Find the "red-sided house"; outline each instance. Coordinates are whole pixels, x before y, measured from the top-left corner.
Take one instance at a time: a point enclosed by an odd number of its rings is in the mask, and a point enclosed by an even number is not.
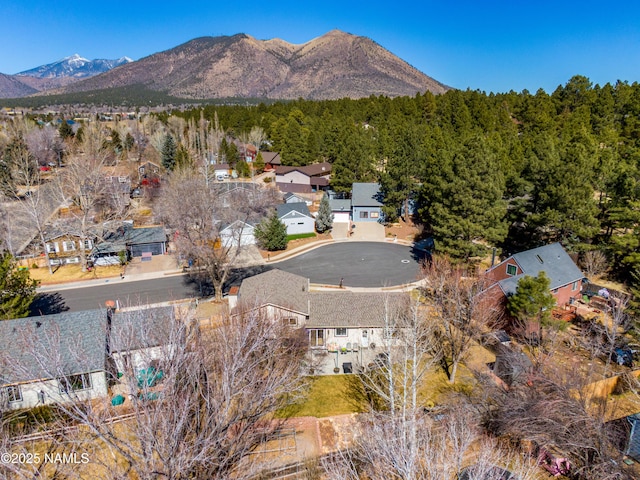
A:
[[[550,289],[558,305],[564,305],[580,297],[584,275],[559,243],[547,245],[515,254],[489,269],[486,274],[489,280],[491,294],[507,297],[515,293],[518,281],[526,275],[535,277],[543,270],[550,280]]]

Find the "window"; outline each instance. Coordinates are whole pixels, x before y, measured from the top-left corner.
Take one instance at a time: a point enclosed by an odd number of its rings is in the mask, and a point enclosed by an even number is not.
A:
[[[46,249],[47,253],[54,253],[59,251],[59,248],[57,243],[53,242],[49,243],[46,243]]]
[[[91,382],[91,378],[89,373],[84,373],[82,374],[71,375],[67,377],[63,377],[58,379],[59,383],[59,388],[61,393],[68,393],[72,391],[84,390],[92,388]]]
[[[360,211],[359,213],[359,217],[362,218],[368,218],[368,212],[366,211]]]
[[[394,337],[395,335],[395,331],[394,329],[389,327],[385,327],[383,331],[383,338],[388,339],[390,339]]]
[[[21,391],[20,386],[14,385],[16,386],[11,386],[5,387],[4,391],[8,402],[20,402],[23,400]]]
[[[304,222],[298,222],[298,225],[304,225]]]
[[[572,291],[574,291],[578,289],[578,281],[574,281],[572,284]]]
[[[87,240],[84,241],[84,249],[87,250],[91,250],[93,245],[92,246],[92,241],[87,239]]]
[[[347,336],[347,329],[345,328],[336,328],[335,331],[335,335],[338,336]]]
[[[511,276],[515,276],[517,273],[517,265],[507,264],[507,275]]]
[[[78,257],[71,257],[67,258],[65,263],[70,264],[75,264],[80,263],[80,258]]]
[[[292,317],[282,318],[283,325],[290,326],[295,326],[298,324],[297,319],[298,318]]]
[[[371,213],[370,217],[373,218],[379,218],[379,212],[371,212]]]
[[[76,249],[75,242],[73,241],[67,241],[63,242],[63,250],[66,251],[72,251]]]

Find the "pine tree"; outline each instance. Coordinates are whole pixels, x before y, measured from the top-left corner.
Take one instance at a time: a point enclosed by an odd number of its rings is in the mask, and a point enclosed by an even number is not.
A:
[[[543,324],[551,319],[551,309],[555,306],[556,301],[550,291],[550,280],[543,270],[536,277],[526,276],[519,280],[516,289],[516,293],[509,297],[507,308],[508,312],[522,322],[533,321],[537,321]]]
[[[318,232],[321,233],[332,229],[333,223],[333,216],[327,195],[324,195],[320,203],[318,212],[316,218],[315,223],[315,227]]]
[[[29,308],[36,295],[37,281],[30,278],[28,270],[18,270],[14,259],[9,252],[4,252],[0,258],[0,320],[3,320],[26,317],[29,312]]]
[[[176,154],[177,148],[175,140],[171,134],[167,134],[164,139],[161,152],[162,164],[166,169],[171,171],[175,168],[176,164]]]
[[[260,245],[268,251],[283,250],[287,248],[288,240],[286,227],[279,219],[276,211],[274,210],[272,214],[261,222],[255,227],[254,234]]]
[[[265,167],[265,163],[262,155],[259,151],[254,162],[253,163],[253,167],[256,173],[259,174],[263,172]]]

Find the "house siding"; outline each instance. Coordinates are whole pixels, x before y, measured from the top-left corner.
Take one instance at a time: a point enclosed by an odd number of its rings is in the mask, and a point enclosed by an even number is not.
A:
[[[523,272],[519,265],[511,257],[497,265],[487,272],[487,277],[496,282],[500,281],[513,276],[519,275],[523,273]],[[517,271],[516,271],[515,275],[511,275],[507,273],[507,270],[509,265],[515,266]]]
[[[315,222],[313,218],[307,217],[296,212],[290,212],[290,213],[280,218],[281,222],[286,226],[288,235],[311,233],[315,232]]]
[[[571,303],[572,299],[579,299],[581,294],[582,283],[581,279],[575,282],[576,286],[574,290],[574,283],[568,284],[555,290],[552,290],[552,293],[555,298],[558,305],[564,305],[568,303]]]
[[[380,207],[363,207],[353,206],[353,218],[352,216],[354,222],[375,222],[382,221],[383,216],[382,211]],[[366,218],[363,216],[366,215]]]
[[[51,379],[19,384],[20,392],[21,390],[22,401],[12,402],[8,402],[8,408],[12,410],[18,409],[33,408],[42,404],[40,400],[41,395],[40,392],[44,392],[44,404],[61,403],[67,403],[78,400],[83,401],[106,396],[108,393],[105,371],[97,371],[89,374],[91,379],[91,388],[77,391],[71,396],[60,392],[59,383],[57,379]]]

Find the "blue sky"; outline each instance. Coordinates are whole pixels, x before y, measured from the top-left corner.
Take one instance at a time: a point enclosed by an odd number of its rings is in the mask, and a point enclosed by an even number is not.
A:
[[[3,32],[0,42],[0,73],[13,74],[77,53],[89,59],[128,56],[135,60],[176,46],[196,37],[246,33],[259,39],[280,38],[291,43],[304,43],[333,29],[368,37],[431,77],[454,88],[500,92],[544,89],[550,92],[576,74],[585,75],[595,84],[614,83],[618,80],[640,81],[640,2],[550,1],[494,1],[490,0],[462,1],[343,1],[325,0],[321,2],[232,0],[194,0],[185,3],[157,1],[106,1],[4,0],[0,6]]]

